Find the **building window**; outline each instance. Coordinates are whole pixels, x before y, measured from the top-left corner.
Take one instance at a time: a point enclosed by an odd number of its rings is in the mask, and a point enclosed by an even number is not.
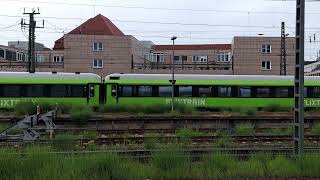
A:
[[[203,63],[208,61],[208,56],[193,56],[192,62]]]
[[[151,56],[150,61],[153,62],[164,62],[164,53],[158,52],[160,53],[151,53]]]
[[[93,62],[93,68],[103,68],[103,60],[101,59],[94,59]]]
[[[218,60],[216,61],[221,62],[229,62],[230,60],[230,53],[218,53],[217,57],[218,55]]]
[[[261,64],[261,70],[271,70],[272,66],[271,68],[271,61],[262,61]]]
[[[101,42],[94,42],[93,45],[93,51],[103,51],[103,43]]]
[[[22,53],[17,53],[17,61],[24,61],[24,54]]]
[[[58,63],[59,63],[64,61],[64,57],[62,56],[53,56],[53,62]]]
[[[181,56],[174,56],[174,62],[176,63],[180,63],[181,61]]]
[[[36,57],[36,61],[39,62],[44,62],[45,60],[44,56],[41,54],[37,54]]]
[[[5,56],[4,57],[5,53],[3,49],[0,49],[0,58],[4,58]]]
[[[271,49],[272,49],[270,44],[262,44],[261,49],[261,53],[271,53]]]

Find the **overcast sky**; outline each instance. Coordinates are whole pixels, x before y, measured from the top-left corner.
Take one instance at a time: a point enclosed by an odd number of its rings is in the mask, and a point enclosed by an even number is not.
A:
[[[41,14],[36,16],[40,26],[42,18],[45,20],[45,28],[36,30],[36,41],[44,44],[51,49],[54,45],[54,41],[82,23],[87,19],[99,14],[106,16],[118,26],[125,34],[134,36],[140,40],[150,40],[157,44],[167,44],[171,43],[170,36],[174,35],[178,36],[176,43],[181,44],[220,43],[232,43],[232,36],[239,36],[248,35],[252,36],[263,33],[266,36],[280,36],[280,25],[282,20],[286,22],[286,31],[292,36],[294,36],[295,16],[295,1],[284,2],[282,1],[260,0],[167,0],[111,0],[107,1],[99,0],[70,0],[66,1],[60,0],[0,0],[0,44],[6,45],[7,41],[26,40],[27,30],[22,30],[19,24],[22,17],[28,20],[28,16],[23,15],[23,9],[39,8]],[[320,42],[320,11],[320,2],[308,2],[306,10],[308,14],[306,16],[306,41],[309,41],[309,37],[316,33],[316,40]],[[319,42],[308,43],[306,47],[306,54],[309,60],[315,59],[319,50]]]

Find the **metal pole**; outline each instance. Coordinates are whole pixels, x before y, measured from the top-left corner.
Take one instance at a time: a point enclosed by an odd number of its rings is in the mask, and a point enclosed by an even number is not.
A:
[[[296,9],[296,61],[295,72],[294,87],[295,85],[294,92],[294,100],[295,104],[294,111],[294,154],[298,156],[302,156],[304,152],[304,44],[305,12],[305,0],[297,0]]]
[[[282,22],[281,25],[281,47],[280,64],[280,75],[282,75],[286,76],[286,41],[285,26],[285,22]]]
[[[173,42],[173,50],[172,65],[172,82],[171,80],[172,86],[172,93],[171,108],[172,113],[174,110],[174,86],[175,82],[174,77],[175,73],[174,75],[175,71],[174,73],[175,65],[174,56],[176,55],[174,54],[175,48],[175,39],[178,38],[174,36],[174,37],[171,38],[171,39]]]

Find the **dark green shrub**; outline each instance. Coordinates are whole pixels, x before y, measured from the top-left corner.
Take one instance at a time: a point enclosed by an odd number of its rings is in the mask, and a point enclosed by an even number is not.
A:
[[[36,111],[37,107],[36,103],[29,101],[22,101],[18,103],[15,107],[15,111],[17,115],[31,115],[36,114]]]

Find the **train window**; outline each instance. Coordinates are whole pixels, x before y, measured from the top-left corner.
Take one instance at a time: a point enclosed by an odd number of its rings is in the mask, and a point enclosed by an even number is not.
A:
[[[19,97],[21,96],[20,87],[19,85],[5,85],[1,88],[3,88],[3,97]]]
[[[251,87],[239,87],[238,96],[239,97],[251,97]]]
[[[72,85],[74,86],[71,86],[71,96],[74,97],[86,97],[86,91],[85,86],[76,85]]]
[[[170,86],[159,86],[159,96],[162,97],[171,97],[172,95],[172,87]]]
[[[138,87],[139,91],[138,89],[139,95],[140,96],[145,97],[149,97],[152,96],[152,86],[140,86]]]
[[[320,97],[320,87],[313,87],[312,90],[311,97],[317,98]]]
[[[304,87],[304,96],[305,98],[308,97],[308,90],[309,88],[308,87]]]
[[[121,96],[125,97],[129,97],[133,96],[133,87],[131,86],[120,86],[120,88]]]
[[[218,97],[232,97],[232,87],[218,87]]]
[[[192,86],[179,86],[179,97],[192,97]]]
[[[44,86],[42,85],[30,85],[26,86],[26,97],[42,97],[46,96],[44,94]]]
[[[276,87],[275,92],[275,96],[278,98],[285,98],[289,97],[289,91],[288,87]]]
[[[68,95],[67,96],[66,86],[62,85],[54,85],[50,86],[50,97],[67,97]]]
[[[262,98],[267,97],[271,97],[271,89],[268,87],[257,87],[256,96],[257,97]]]
[[[199,87],[198,90],[199,97],[212,97],[213,96],[212,91],[212,87]]]

